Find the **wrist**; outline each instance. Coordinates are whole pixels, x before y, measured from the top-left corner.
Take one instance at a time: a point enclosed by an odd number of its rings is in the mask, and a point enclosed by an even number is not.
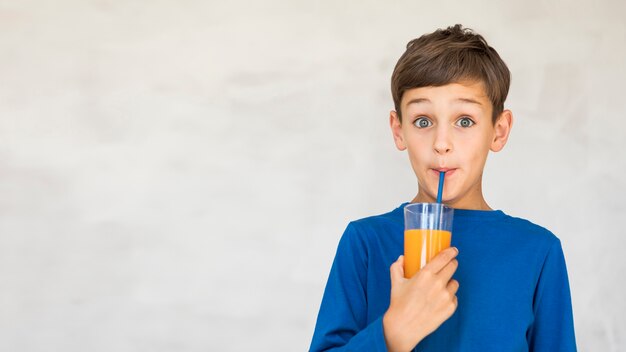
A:
[[[388,352],[402,352],[406,350],[409,351],[405,347],[404,339],[402,335],[401,328],[397,323],[397,319],[394,319],[388,310],[383,316],[382,322],[383,326],[383,333],[387,348]]]
[[[383,316],[382,321],[384,338],[388,352],[397,352],[395,347],[396,343],[394,342],[395,338],[395,333],[389,318],[389,313],[387,310]]]
[[[387,348],[389,352],[409,352],[425,337],[421,334],[416,334],[416,329],[407,328],[409,324],[401,321],[392,313],[388,311],[383,315],[382,321],[383,329],[383,333]]]

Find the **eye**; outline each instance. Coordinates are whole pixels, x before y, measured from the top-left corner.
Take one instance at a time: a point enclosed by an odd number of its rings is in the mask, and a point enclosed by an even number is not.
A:
[[[457,121],[456,125],[461,127],[466,128],[473,126],[475,123],[474,121],[467,117],[463,117]]]
[[[428,118],[424,117],[419,117],[421,118],[416,119],[413,124],[417,127],[420,128],[426,128],[431,126],[432,124],[432,123]]]

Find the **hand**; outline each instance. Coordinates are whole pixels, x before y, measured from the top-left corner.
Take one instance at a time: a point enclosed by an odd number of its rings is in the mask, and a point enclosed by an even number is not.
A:
[[[404,278],[403,264],[404,260],[402,255],[390,266],[391,282],[391,294],[390,305],[383,318],[383,326],[385,338],[389,352],[410,351],[424,338],[436,329],[453,314],[457,306],[457,300],[456,293],[460,284],[451,278],[458,266],[458,262],[455,258],[458,253],[458,249],[451,247],[441,252],[436,256],[410,279]]]

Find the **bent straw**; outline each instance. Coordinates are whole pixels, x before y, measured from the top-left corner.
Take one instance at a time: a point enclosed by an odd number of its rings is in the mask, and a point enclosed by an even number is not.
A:
[[[442,201],[443,187],[444,185],[445,171],[440,172],[440,173],[437,198],[436,202],[439,203],[443,202]]]

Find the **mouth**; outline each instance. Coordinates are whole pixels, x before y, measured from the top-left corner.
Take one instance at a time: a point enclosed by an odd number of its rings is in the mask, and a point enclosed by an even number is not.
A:
[[[445,172],[445,178],[447,178],[453,175],[456,169],[457,168],[435,168],[429,170],[439,178],[440,172]]]

